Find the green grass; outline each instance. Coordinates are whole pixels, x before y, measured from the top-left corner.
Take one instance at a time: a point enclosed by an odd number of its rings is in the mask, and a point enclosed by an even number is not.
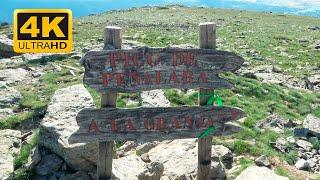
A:
[[[312,143],[313,147],[313,149],[319,150],[320,148],[320,142],[317,137],[311,137],[310,139],[309,137],[309,142]]]
[[[11,116],[7,118],[0,121],[0,129],[13,129],[17,128],[20,124],[20,123],[29,119],[32,119],[34,116],[35,114],[32,110],[31,112],[27,112],[21,113],[17,115]]]
[[[16,169],[18,169],[28,162],[28,158],[32,149],[38,144],[39,140],[39,129],[36,129],[33,134],[28,144],[23,145],[20,151],[20,153],[19,155],[15,157],[14,162],[14,168]]]
[[[234,173],[234,175],[238,176],[239,175],[247,168],[255,164],[254,163],[253,161],[249,159],[244,157],[245,158],[241,158],[239,163],[240,167],[239,170]]]
[[[24,90],[20,92],[23,98],[22,99],[19,104],[20,108],[37,109],[46,107],[47,103],[41,100],[40,99],[34,92]]]
[[[188,95],[182,92],[178,92],[178,90],[174,89],[167,89],[165,90],[164,90],[166,98],[171,102],[173,106],[190,105],[196,105],[198,100],[198,94],[197,92],[193,93],[190,95]]]
[[[138,156],[140,156],[144,153],[140,150],[136,150],[136,155]]]
[[[281,176],[289,177],[289,173],[285,168],[281,167],[276,167],[274,171],[275,171],[275,173]]]

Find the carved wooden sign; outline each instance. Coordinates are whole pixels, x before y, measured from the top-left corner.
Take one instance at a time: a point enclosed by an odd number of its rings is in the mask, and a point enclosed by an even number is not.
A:
[[[71,142],[83,142],[113,140],[135,140],[141,138],[150,138],[158,140],[169,139],[194,138],[199,136],[199,134],[209,127],[215,126],[216,130],[214,135],[220,135],[226,133],[225,124],[226,122],[239,119],[246,115],[240,109],[228,107],[206,106],[197,106],[191,107],[184,106],[182,107],[167,107],[147,108],[125,109],[112,108],[96,109],[85,109],[79,112],[76,119],[80,129],[72,135],[69,140]]]
[[[237,70],[241,66],[244,61],[241,57],[229,52],[209,49],[192,49],[170,48],[156,48],[140,47],[142,48],[127,50],[114,50],[92,51],[88,52],[83,58],[83,63],[85,68],[84,83],[102,93],[109,92],[135,92],[145,90],[173,88],[229,88],[233,86],[225,80],[218,77],[219,73]]]

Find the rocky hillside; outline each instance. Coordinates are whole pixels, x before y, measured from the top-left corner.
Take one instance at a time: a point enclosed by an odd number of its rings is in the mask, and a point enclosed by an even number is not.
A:
[[[97,144],[71,144],[67,140],[77,128],[75,117],[80,110],[86,107],[100,107],[99,93],[82,85],[83,69],[79,62],[84,53],[94,49],[103,49],[103,30],[106,25],[116,25],[123,28],[123,48],[131,48],[143,45],[154,46],[170,46],[197,47],[198,35],[198,26],[199,22],[214,21],[218,26],[217,33],[218,49],[232,51],[245,58],[245,65],[234,74],[223,75],[236,86],[231,89],[220,89],[215,91],[222,99],[224,104],[240,108],[246,112],[247,117],[238,122],[242,128],[241,132],[230,136],[214,137],[211,170],[211,178],[216,179],[235,179],[239,180],[256,179],[320,179],[320,23],[319,19],[307,17],[228,10],[172,6],[164,7],[143,8],[109,12],[90,16],[74,20],[74,52],[67,54],[15,54],[12,50],[12,26],[3,24],[0,29],[0,179],[91,179],[96,177]],[[114,179],[162,179],[195,179],[197,169],[197,138],[158,142],[147,140],[116,142],[113,170]],[[127,94],[120,94],[116,107],[159,106],[197,105],[198,91],[170,89]]]

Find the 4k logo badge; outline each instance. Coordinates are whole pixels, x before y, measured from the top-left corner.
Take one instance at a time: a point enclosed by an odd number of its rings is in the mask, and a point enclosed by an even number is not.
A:
[[[72,51],[72,14],[70,10],[66,9],[19,9],[14,11],[14,51],[18,53],[63,53]]]

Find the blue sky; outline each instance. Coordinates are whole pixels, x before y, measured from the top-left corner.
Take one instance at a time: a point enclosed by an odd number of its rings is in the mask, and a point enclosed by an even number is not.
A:
[[[239,2],[252,3],[269,5],[273,6],[277,6],[293,8],[302,8],[300,9],[307,8],[320,8],[320,0],[225,0],[226,3],[234,1]],[[107,3],[116,3],[122,0],[32,0],[33,2],[35,1],[39,1],[59,2],[72,1],[76,1],[80,3],[84,2],[95,1],[95,2],[100,1],[104,1]],[[195,4],[202,0],[167,0],[168,3],[175,3],[181,1],[179,2],[188,3]],[[15,1],[19,2],[24,1],[24,2],[28,0],[8,0],[8,4],[11,1]],[[207,0],[210,1],[215,1],[213,0]],[[131,0],[134,1],[136,0]]]

